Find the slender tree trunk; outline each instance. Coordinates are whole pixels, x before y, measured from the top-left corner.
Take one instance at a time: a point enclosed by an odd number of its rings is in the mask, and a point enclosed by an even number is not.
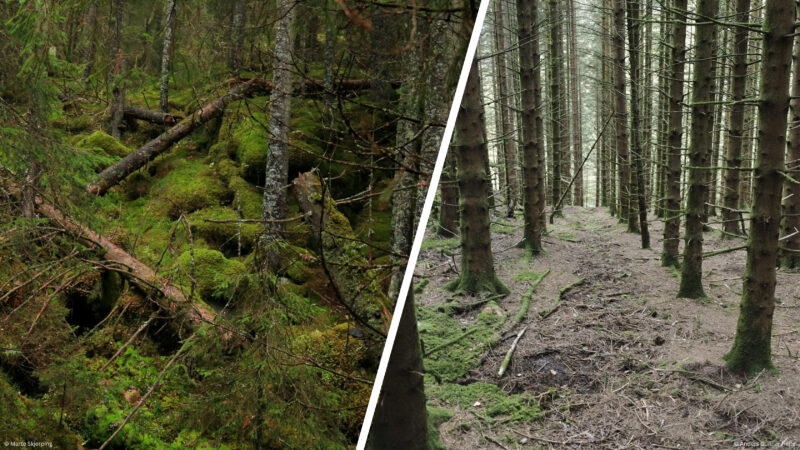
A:
[[[627,0],[628,20],[629,46],[631,73],[631,129],[635,129],[641,120],[641,109],[642,105],[639,98],[642,81],[641,68],[639,64],[640,26],[639,0]],[[635,130],[631,135],[631,157],[632,167],[631,182],[632,190],[635,194],[638,213],[638,220],[640,229],[642,248],[650,248],[647,218],[647,211],[643,164],[643,149],[640,139],[643,135]]]
[[[176,17],[176,0],[167,0],[164,37],[163,42],[160,88],[160,110],[164,112],[168,112],[168,82],[170,70],[170,63],[172,54],[172,50]]]
[[[508,288],[496,277],[492,252],[489,215],[489,206],[486,196],[489,189],[485,162],[488,151],[485,135],[485,126],[481,95],[478,62],[475,58],[470,70],[459,115],[456,122],[455,141],[451,147],[457,159],[459,191],[461,196],[460,208],[461,224],[461,276],[446,286],[450,290],[471,293],[485,292],[508,293]]]
[[[227,58],[227,64],[232,74],[237,74],[241,67],[241,53],[244,40],[245,12],[247,8],[247,0],[234,0],[231,22],[230,39]]]
[[[87,45],[84,49],[83,56],[84,71],[83,72],[83,81],[86,82],[90,76],[93,70],[96,48],[97,9],[98,10],[97,1],[92,1],[89,5],[86,22]]]
[[[579,59],[577,43],[577,32],[575,2],[574,0],[568,0],[569,26],[570,83],[571,93],[572,124],[573,128],[572,138],[573,150],[573,159],[575,162],[576,170],[583,158],[582,151],[582,132],[581,95],[579,69]],[[575,181],[573,186],[574,204],[582,207],[584,203],[583,170],[575,175]]]
[[[445,237],[451,237],[456,236],[459,228],[459,216],[458,212],[459,198],[459,191],[456,176],[457,172],[455,158],[453,152],[448,152],[445,162],[440,181],[440,188],[441,206],[439,218],[438,235]]]
[[[540,114],[539,94],[540,86],[536,84],[539,79],[534,75],[539,71],[538,14],[535,0],[517,0],[517,9],[519,28],[521,81],[522,85],[522,143],[524,227],[524,241],[522,245],[534,255],[542,252],[540,223],[544,214],[540,186],[542,166],[540,166],[541,141],[538,135],[542,131],[536,117]]]
[[[733,64],[730,76],[731,105],[729,115],[725,162],[727,168],[724,172],[724,190],[722,215],[723,229],[726,233],[740,234],[744,232],[740,227],[739,215],[734,211],[740,208],[740,172],[738,168],[742,167],[742,154],[744,127],[744,104],[740,103],[745,97],[747,70],[748,30],[744,28],[735,28],[733,36]],[[745,23],[749,20],[750,0],[736,0],[736,21]]]
[[[614,78],[614,109],[616,132],[616,149],[618,165],[619,183],[620,216],[621,221],[627,222],[629,231],[637,230],[637,219],[636,208],[631,206],[631,182],[629,144],[629,130],[627,122],[626,92],[625,83],[626,78],[625,71],[625,0],[613,0],[614,28],[612,32],[612,43],[614,60],[613,64]]]
[[[714,68],[715,49],[717,45],[715,38],[715,25],[707,20],[716,17],[718,6],[718,0],[698,0],[696,34],[696,49],[692,97],[689,154],[688,191],[686,207],[686,228],[681,281],[678,296],[696,299],[705,297],[702,280],[703,220],[709,190],[707,169],[711,155],[711,134],[713,126]]]
[[[114,15],[112,19],[111,30],[112,30],[110,50],[111,67],[108,78],[111,89],[111,100],[109,103],[109,119],[107,125],[107,132],[115,138],[120,139],[120,129],[124,114],[124,89],[121,85],[121,78],[125,68],[125,60],[123,51],[121,47],[121,33],[124,14],[125,0],[114,0]]]
[[[794,23],[796,12],[794,1],[788,0],[767,0],[763,27],[764,51],[761,69],[761,94],[759,110],[758,152],[754,169],[754,201],[751,211],[747,258],[743,281],[743,292],[737,329],[733,347],[725,357],[729,370],[754,376],[759,370],[772,368],[771,355],[772,322],[775,303],[776,268],[783,176],[786,139],[787,113],[789,106],[789,81]]]
[[[396,337],[382,385],[381,392],[370,430],[367,448],[376,449],[396,448],[401,449],[429,449],[426,399],[424,389],[424,369],[413,295],[413,289],[410,289],[402,312]]]
[[[262,209],[262,220],[279,220],[285,218],[287,197],[290,115],[293,76],[292,71],[292,41],[291,31],[294,12],[294,0],[278,0],[278,17],[274,55],[273,86],[270,108],[269,128],[270,134],[267,156],[265,180]],[[279,233],[284,227],[280,222],[276,224],[265,224],[265,233],[262,237],[264,243],[273,247],[266,252],[268,267],[276,267],[279,262],[277,258],[279,253],[277,244]]]
[[[507,216],[512,218],[516,207],[519,190],[517,175],[517,152],[512,111],[507,104],[511,101],[511,94],[513,90],[511,83],[505,51],[507,45],[503,6],[503,1],[497,1],[495,5],[496,27],[496,40],[498,55],[496,61],[499,95],[499,104],[502,126],[501,131],[503,155],[505,160],[507,179]]]
[[[563,185],[563,162],[565,155],[570,149],[564,146],[564,129],[563,125],[565,97],[564,93],[562,69],[563,65],[562,35],[561,30],[559,7],[559,2],[555,0],[548,0],[548,18],[550,22],[550,41],[549,64],[550,70],[549,79],[551,143],[553,183],[551,187],[554,206],[561,196]],[[555,216],[563,216],[562,211],[555,211]]]
[[[784,187],[783,220],[782,227],[783,240],[779,255],[781,267],[789,268],[800,268],[800,186],[795,182],[784,180]],[[789,137],[788,152],[787,174],[795,180],[800,179],[800,36],[796,36],[794,44],[794,62],[792,78],[792,98],[790,103],[791,109],[790,133]]]
[[[672,39],[671,52],[667,66],[667,76],[669,80],[669,100],[667,108],[669,114],[668,137],[665,157],[667,164],[665,182],[665,190],[664,215],[665,219],[663,249],[661,260],[663,266],[679,266],[678,254],[681,213],[681,156],[683,143],[683,109],[684,81],[686,49],[686,22],[687,0],[674,0],[674,19],[672,27]]]

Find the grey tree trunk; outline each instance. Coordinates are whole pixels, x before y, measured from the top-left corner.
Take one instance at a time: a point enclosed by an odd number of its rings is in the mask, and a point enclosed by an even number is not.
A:
[[[239,71],[241,64],[241,54],[244,37],[245,13],[247,6],[247,0],[234,0],[231,23],[230,38],[227,62],[230,71],[235,74]]]
[[[112,33],[111,38],[110,53],[111,67],[108,78],[109,84],[112,88],[108,114],[107,131],[113,137],[119,139],[121,134],[120,129],[124,114],[124,89],[121,85],[121,76],[125,69],[125,61],[124,54],[121,47],[121,32],[124,13],[125,0],[114,0],[114,15],[112,19],[111,30]]]
[[[736,334],[733,347],[725,357],[729,370],[753,376],[763,369],[772,369],[771,355],[772,322],[775,305],[776,268],[782,191],[787,122],[787,111],[789,107],[789,82],[794,24],[796,11],[793,0],[766,0],[765,17],[762,29],[764,49],[761,71],[758,142],[758,150],[754,170],[754,202],[751,210],[749,239],[745,271],[743,277],[743,292]]]
[[[83,81],[86,82],[90,76],[93,70],[96,48],[97,9],[98,9],[97,1],[92,1],[88,7],[86,23],[87,27],[86,31],[87,35],[87,44],[84,49],[83,56],[84,71],[83,72]]]
[[[508,103],[512,101],[509,93],[513,92],[512,80],[508,66],[511,62],[506,59],[506,52],[507,41],[503,5],[503,1],[496,1],[495,6],[495,27],[496,45],[498,54],[495,62],[498,80],[499,94],[498,100],[502,126],[499,134],[502,138],[502,151],[505,161],[505,169],[507,176],[506,202],[507,206],[507,216],[512,217],[517,204],[519,189],[517,173],[517,153],[513,115]]]
[[[640,27],[640,16],[638,0],[627,0],[629,47],[631,74],[631,128],[635,130],[631,135],[631,157],[632,167],[631,180],[632,192],[636,194],[635,200],[637,207],[642,248],[650,248],[647,218],[647,211],[643,163],[644,152],[641,140],[642,134],[635,129],[642,119],[641,114],[642,105],[639,97],[641,92],[642,80],[641,67],[639,63]]]
[[[564,159],[568,158],[569,146],[564,144],[565,138],[564,132],[565,104],[565,92],[563,70],[563,46],[561,29],[559,1],[549,0],[547,5],[548,17],[550,29],[550,41],[549,64],[550,69],[549,80],[551,144],[553,182],[551,187],[554,206],[561,196],[563,186]],[[562,211],[555,211],[555,216],[562,216]]]
[[[580,87],[580,79],[578,67],[579,59],[577,43],[577,30],[575,4],[574,0],[568,0],[569,26],[570,85],[571,91],[572,129],[573,159],[577,168],[583,158],[582,153],[582,123]],[[573,188],[574,204],[578,206],[584,206],[583,174],[581,169],[581,172],[576,174]]]
[[[159,103],[161,112],[168,112],[168,84],[170,69],[170,63],[172,54],[172,50],[176,17],[176,0],[167,0],[164,37],[163,42],[160,87],[160,101]]]
[[[290,118],[290,109],[293,77],[292,70],[292,49],[291,34],[294,0],[278,0],[278,17],[274,55],[272,91],[269,122],[268,124],[270,135],[267,155],[264,191],[262,207],[262,219],[266,221],[271,220],[279,220],[285,218],[287,198]],[[275,244],[283,227],[281,223],[265,223],[264,242]],[[266,260],[269,267],[275,267],[277,263],[277,245],[266,251]]]

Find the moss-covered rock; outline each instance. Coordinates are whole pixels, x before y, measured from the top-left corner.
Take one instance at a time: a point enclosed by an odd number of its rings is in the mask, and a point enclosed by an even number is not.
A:
[[[228,207],[215,206],[197,211],[188,216],[193,232],[213,246],[221,250],[234,251],[238,248],[238,235],[241,230],[241,240],[242,250],[245,254],[252,249],[260,232],[260,224],[228,222],[224,223],[211,222],[207,220],[239,220],[238,216],[234,210]]]
[[[95,131],[95,132],[78,142],[77,146],[81,148],[90,149],[97,151],[101,151],[107,155],[112,156],[116,156],[122,158],[131,153],[131,150],[113,137],[102,131]]]
[[[235,145],[237,158],[241,165],[244,178],[251,182],[258,183],[262,181],[265,173],[268,148],[269,136],[268,132],[264,128],[267,119],[263,113],[255,112],[252,117],[242,121],[241,125],[235,131],[232,136],[232,141]]]
[[[194,250],[194,259],[189,251],[183,253],[178,259],[178,279],[182,284],[190,285],[192,281],[191,272],[193,266],[197,292],[202,298],[209,300],[222,298],[226,296],[225,292],[235,283],[236,278],[245,273],[246,269],[244,264],[236,260],[226,258],[222,253],[216,250],[200,248]]]
[[[66,116],[50,119],[48,122],[52,127],[70,132],[79,132],[87,130],[91,128],[93,124],[90,116],[85,114],[84,115],[74,116]]]
[[[206,165],[199,161],[187,161],[180,164],[157,182],[152,189],[153,194],[158,200],[157,205],[161,212],[172,218],[177,218],[182,213],[188,213],[202,209],[229,203],[232,197],[231,192],[221,181],[218,177],[204,173]]]

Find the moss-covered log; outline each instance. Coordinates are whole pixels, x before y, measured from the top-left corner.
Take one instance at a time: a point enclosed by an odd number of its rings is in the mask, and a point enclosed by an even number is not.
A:
[[[222,115],[227,105],[257,93],[270,92],[272,85],[270,81],[259,78],[255,78],[237,85],[220,97],[209,103],[176,125],[100,173],[98,180],[86,187],[87,192],[94,195],[101,195],[156,157],[166,151],[174,144],[208,121]],[[361,80],[344,80],[337,85],[338,89],[342,90],[364,89],[369,87],[369,82]],[[321,83],[311,80],[303,81],[302,92],[308,93],[322,92],[324,88]]]
[[[784,163],[787,123],[787,111],[789,107],[789,77],[791,61],[793,23],[796,16],[794,2],[790,0],[767,0],[763,27],[765,51],[761,68],[761,101],[759,109],[758,150],[753,173],[754,195],[750,221],[750,233],[745,272],[743,278],[743,292],[736,334],[733,347],[725,357],[729,369],[736,372],[752,375],[763,369],[772,368],[771,357],[772,322],[775,304],[776,269]]]
[[[341,303],[355,319],[372,331],[381,334],[388,327],[389,317],[393,304],[383,292],[373,273],[364,269],[369,264],[360,252],[361,243],[357,240],[348,219],[336,209],[335,203],[329,194],[329,189],[314,170],[299,175],[292,183],[300,206],[318,239],[318,250],[319,258]]]

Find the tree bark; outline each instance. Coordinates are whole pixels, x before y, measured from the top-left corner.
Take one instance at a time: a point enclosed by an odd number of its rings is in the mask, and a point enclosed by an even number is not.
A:
[[[276,31],[276,41],[274,51],[273,78],[269,121],[268,125],[270,134],[268,146],[262,208],[262,220],[280,220],[286,218],[287,192],[286,187],[288,180],[289,141],[292,92],[292,40],[291,31],[294,12],[294,0],[278,0],[278,21]],[[279,263],[278,245],[280,233],[283,229],[283,222],[277,223],[265,223],[265,231],[261,241],[265,244],[268,267],[276,267]]]
[[[519,27],[520,57],[520,66],[522,89],[522,159],[523,173],[524,241],[522,245],[533,255],[542,253],[541,232],[540,222],[543,215],[543,199],[540,195],[540,187],[542,166],[540,166],[541,140],[538,135],[542,131],[536,117],[540,114],[539,95],[540,87],[537,83],[539,79],[535,75],[539,70],[538,15],[535,0],[517,0],[517,10]]]
[[[124,117],[142,120],[160,125],[173,126],[180,121],[184,119],[182,116],[170,114],[162,111],[155,111],[137,107],[129,106],[125,106],[123,110]]]
[[[485,136],[485,126],[478,64],[477,57],[471,66],[460,110],[456,122],[455,137],[452,150],[457,159],[459,191],[461,196],[460,207],[461,222],[460,227],[462,253],[461,258],[461,275],[446,286],[449,290],[471,293],[486,292],[507,293],[508,289],[496,277],[492,252],[489,215],[489,206],[487,198],[489,180],[485,166],[485,156],[488,152]]]
[[[176,15],[176,0],[167,0],[164,37],[163,42],[160,87],[160,110],[166,113],[168,110],[168,82],[170,70],[170,63],[172,54],[173,36],[175,27]]]
[[[578,68],[579,60],[577,42],[577,33],[575,3],[574,0],[568,0],[569,26],[570,84],[571,91],[572,129],[573,159],[577,167],[583,159],[582,150],[582,126],[580,77]],[[575,175],[575,181],[573,186],[574,204],[578,206],[584,206],[583,172],[581,171]]]
[[[635,195],[638,213],[639,231],[641,235],[641,242],[642,248],[650,248],[647,218],[647,209],[643,165],[642,160],[644,159],[643,150],[640,139],[642,135],[636,128],[642,119],[641,114],[640,92],[642,79],[641,68],[639,61],[640,29],[640,16],[638,0],[627,0],[629,44],[631,75],[631,129],[635,130],[631,135],[631,156],[632,168],[631,181],[632,191]],[[629,231],[632,229],[629,222]]]
[[[234,0],[231,21],[230,39],[229,43],[227,63],[232,74],[237,74],[241,66],[241,54],[244,38],[245,12],[247,8],[247,0]]]
[[[619,214],[620,220],[627,223],[629,231],[636,231],[638,218],[636,210],[631,204],[632,195],[631,184],[631,176],[629,146],[629,131],[626,102],[625,71],[625,0],[613,0],[613,6],[614,28],[612,32],[612,45],[614,60],[613,64],[614,78],[614,110],[616,130],[616,149],[618,166],[619,204]]]
[[[437,232],[440,236],[447,237],[455,237],[459,228],[459,215],[458,211],[459,199],[459,193],[456,175],[457,171],[454,152],[448,152],[442,173],[440,183],[440,188],[441,206],[439,218],[439,224]]]
[[[120,128],[122,123],[124,106],[124,89],[121,85],[121,76],[125,69],[125,62],[124,53],[121,47],[121,36],[122,24],[124,13],[125,0],[114,0],[114,15],[111,27],[112,32],[110,50],[110,54],[111,66],[108,79],[108,85],[112,87],[111,96],[111,100],[109,103],[109,118],[107,126],[107,133],[119,140],[121,135]]]
[[[748,31],[742,27],[734,28],[733,41],[733,64],[730,75],[731,102],[733,102],[730,108],[725,160],[724,185],[723,206],[722,210],[723,232],[734,234],[743,234],[744,230],[740,229],[740,222],[737,211],[740,207],[740,172],[738,168],[742,167],[742,153],[744,129],[744,111],[745,105],[741,102],[745,97],[747,71]],[[734,21],[745,23],[749,20],[750,0],[736,0],[736,15]]]
[[[788,0],[766,0],[763,28],[763,57],[761,69],[761,96],[759,110],[758,151],[754,169],[754,200],[751,212],[746,268],[743,277],[743,292],[736,334],[732,350],[725,356],[729,370],[753,376],[761,370],[773,368],[771,357],[772,322],[775,303],[776,268],[784,163],[786,139],[787,113],[789,106],[789,81],[794,24],[796,13],[794,1]]]
[[[780,265],[786,268],[800,268],[800,185],[787,179],[784,183],[784,193],[782,233],[784,237],[779,251]],[[791,94],[792,98],[790,104],[791,110],[789,131],[787,174],[795,180],[800,180],[800,36],[796,36],[794,44],[794,57]]]
[[[83,81],[86,82],[93,71],[96,48],[97,9],[98,9],[97,0],[90,2],[87,14],[87,30],[87,44],[84,49],[83,56],[84,71],[83,72]]]
[[[496,67],[499,91],[498,106],[501,116],[502,127],[500,132],[503,154],[505,161],[505,168],[507,176],[507,182],[506,197],[507,209],[506,216],[512,217],[516,208],[519,191],[517,172],[517,152],[515,134],[515,129],[512,112],[507,103],[512,101],[510,93],[514,91],[510,83],[511,79],[508,66],[511,61],[507,61],[505,52],[507,47],[504,13],[502,6],[503,2],[498,0],[495,4],[495,31],[497,52]]]
[[[413,289],[409,289],[384,379],[380,395],[371,426],[367,448],[372,449],[396,448],[401,449],[429,449],[426,399],[424,389],[424,371],[421,347],[418,331],[413,294]]]
[[[550,71],[549,78],[551,145],[553,182],[551,187],[554,204],[561,196],[563,186],[564,158],[569,150],[568,146],[564,145],[564,132],[563,121],[566,116],[564,110],[565,92],[563,84],[564,78],[562,74],[563,63],[562,36],[561,31],[559,2],[555,0],[549,0],[547,7],[550,30],[550,42],[549,63]],[[560,210],[555,212],[555,216],[562,216],[563,214]]]
[[[681,279],[678,296],[696,299],[705,297],[702,281],[703,219],[709,190],[707,169],[711,155],[711,137],[713,122],[714,76],[716,47],[715,32],[716,25],[708,21],[716,17],[718,8],[718,0],[698,0],[696,26],[696,51],[693,78],[689,154],[688,191],[686,205],[685,243]]]

